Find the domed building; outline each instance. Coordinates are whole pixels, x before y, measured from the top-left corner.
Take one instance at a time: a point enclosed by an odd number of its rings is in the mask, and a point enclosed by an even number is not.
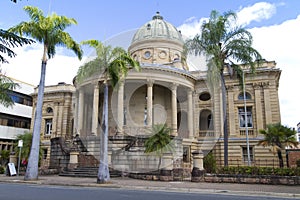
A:
[[[141,64],[141,71],[130,70],[125,79],[120,81],[116,87],[109,87],[109,166],[114,170],[131,173],[155,171],[162,160],[161,168],[171,172],[166,180],[178,180],[184,178],[190,179],[193,167],[197,167],[202,170],[203,157],[211,151],[218,165],[224,165],[224,141],[223,134],[224,118],[221,99],[221,91],[216,90],[212,93],[207,85],[206,71],[198,70],[190,71],[184,49],[184,41],[180,31],[166,20],[157,12],[153,18],[138,29],[134,35],[128,50],[131,56]],[[103,74],[95,74],[74,85],[61,84],[45,87],[43,123],[41,137],[44,153],[44,165],[51,168],[77,168],[85,166],[98,166],[99,160],[102,110],[103,100]],[[257,146],[257,142],[262,138],[258,130],[265,128],[267,124],[280,122],[280,115],[278,93],[279,80],[281,71],[277,68],[274,61],[266,61],[258,69],[254,77],[245,72],[246,99],[240,88],[239,81],[225,73],[225,79],[227,91],[227,124],[229,136],[229,165],[238,166],[247,165],[246,132],[249,136],[249,145],[251,162],[263,166],[268,166],[274,163],[275,157],[265,148]],[[145,154],[144,142],[151,136],[151,128],[158,124],[165,124],[171,129],[172,143],[173,150],[164,152],[161,159],[153,154]],[[207,66],[197,66],[198,69],[205,69]],[[33,97],[36,102],[37,89]],[[244,108],[246,102],[246,113]]]

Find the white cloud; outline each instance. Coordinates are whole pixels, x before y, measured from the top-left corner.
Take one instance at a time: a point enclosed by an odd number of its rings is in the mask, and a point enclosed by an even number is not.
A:
[[[267,60],[272,61],[276,61],[277,67],[282,70],[279,87],[279,95],[281,115],[282,124],[287,125],[294,128],[300,120],[300,110],[299,105],[300,93],[296,91],[298,90],[300,69],[299,65],[300,61],[299,51],[300,41],[299,34],[300,36],[300,15],[295,19],[291,19],[284,22],[282,24],[257,28],[253,28],[249,30],[252,33],[254,42],[253,45],[262,55]],[[261,2],[245,8],[242,8],[237,14],[240,19],[240,23],[247,24],[251,23],[253,21],[259,21],[267,19],[276,13],[276,7],[283,5],[284,4],[272,4]],[[200,31],[200,27],[204,19],[197,19],[193,18],[190,20],[178,27],[178,29],[182,30],[182,34],[190,37],[193,36]]]
[[[281,69],[282,71],[279,88],[279,94],[282,123],[291,127],[295,127],[300,120],[299,115],[299,105],[300,93],[297,92],[297,88],[299,84],[299,78],[300,70],[299,66],[300,60],[299,54],[300,38],[299,39],[300,31],[300,14],[296,19],[292,19],[285,22],[281,24],[267,27],[258,28],[254,28],[249,30],[253,36],[254,42],[253,46],[260,51],[263,57],[268,60],[275,60],[277,64],[277,67]]]
[[[246,7],[240,9],[237,13],[238,20],[238,24],[243,25],[247,25],[251,23],[253,21],[259,22],[270,18],[276,13],[276,5],[274,4],[269,3],[265,2],[258,2],[253,5]]]
[[[35,85],[39,84],[41,69],[41,61],[43,50],[43,46],[39,44],[34,44],[34,45],[13,49],[17,54],[17,57],[8,59],[9,64],[4,64],[1,66],[2,70],[6,75],[25,82]],[[54,58],[48,60],[46,70],[46,78],[45,85],[52,85],[56,84],[60,82],[72,83],[72,80],[76,74],[79,67],[82,62],[77,59],[77,57],[61,55],[61,49],[57,49],[57,52]]]
[[[197,19],[194,17],[190,17],[192,18],[187,19],[184,24],[183,24],[176,28],[181,31],[182,35],[185,37],[190,38],[200,33],[201,25],[209,18],[205,18]]]

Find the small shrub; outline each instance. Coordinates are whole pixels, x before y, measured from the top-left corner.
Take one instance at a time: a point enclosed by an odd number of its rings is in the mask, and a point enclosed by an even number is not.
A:
[[[213,152],[209,152],[204,158],[203,160],[204,164],[202,165],[204,165],[204,169],[205,169],[207,173],[215,173],[216,171],[216,162],[215,158],[212,153]]]
[[[5,172],[5,168],[2,166],[0,166],[0,174],[4,174]]]
[[[219,174],[238,175],[264,175],[268,176],[272,175],[283,176],[300,176],[300,168],[278,168],[266,167],[246,166],[241,166],[237,167],[233,166],[225,166],[227,167],[222,167],[217,170],[218,175]]]

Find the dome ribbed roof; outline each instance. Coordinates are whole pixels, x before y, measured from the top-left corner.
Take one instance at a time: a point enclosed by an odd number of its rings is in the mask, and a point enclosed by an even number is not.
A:
[[[171,24],[165,21],[158,11],[155,16],[153,16],[152,20],[146,23],[141,27],[138,29],[133,38],[131,44],[141,41],[144,41],[150,39],[163,39],[176,41],[182,43],[183,43],[183,41],[181,33]]]

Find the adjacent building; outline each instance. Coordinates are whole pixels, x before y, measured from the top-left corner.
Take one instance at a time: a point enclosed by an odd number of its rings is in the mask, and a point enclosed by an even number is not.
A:
[[[20,85],[15,90],[8,92],[15,104],[11,107],[5,107],[0,104],[0,151],[5,150],[13,151],[13,143],[15,142],[17,135],[23,134],[30,131],[30,127],[32,115],[32,98],[31,94],[32,94],[34,90],[34,86],[30,84],[11,78],[15,83],[17,83]]]

